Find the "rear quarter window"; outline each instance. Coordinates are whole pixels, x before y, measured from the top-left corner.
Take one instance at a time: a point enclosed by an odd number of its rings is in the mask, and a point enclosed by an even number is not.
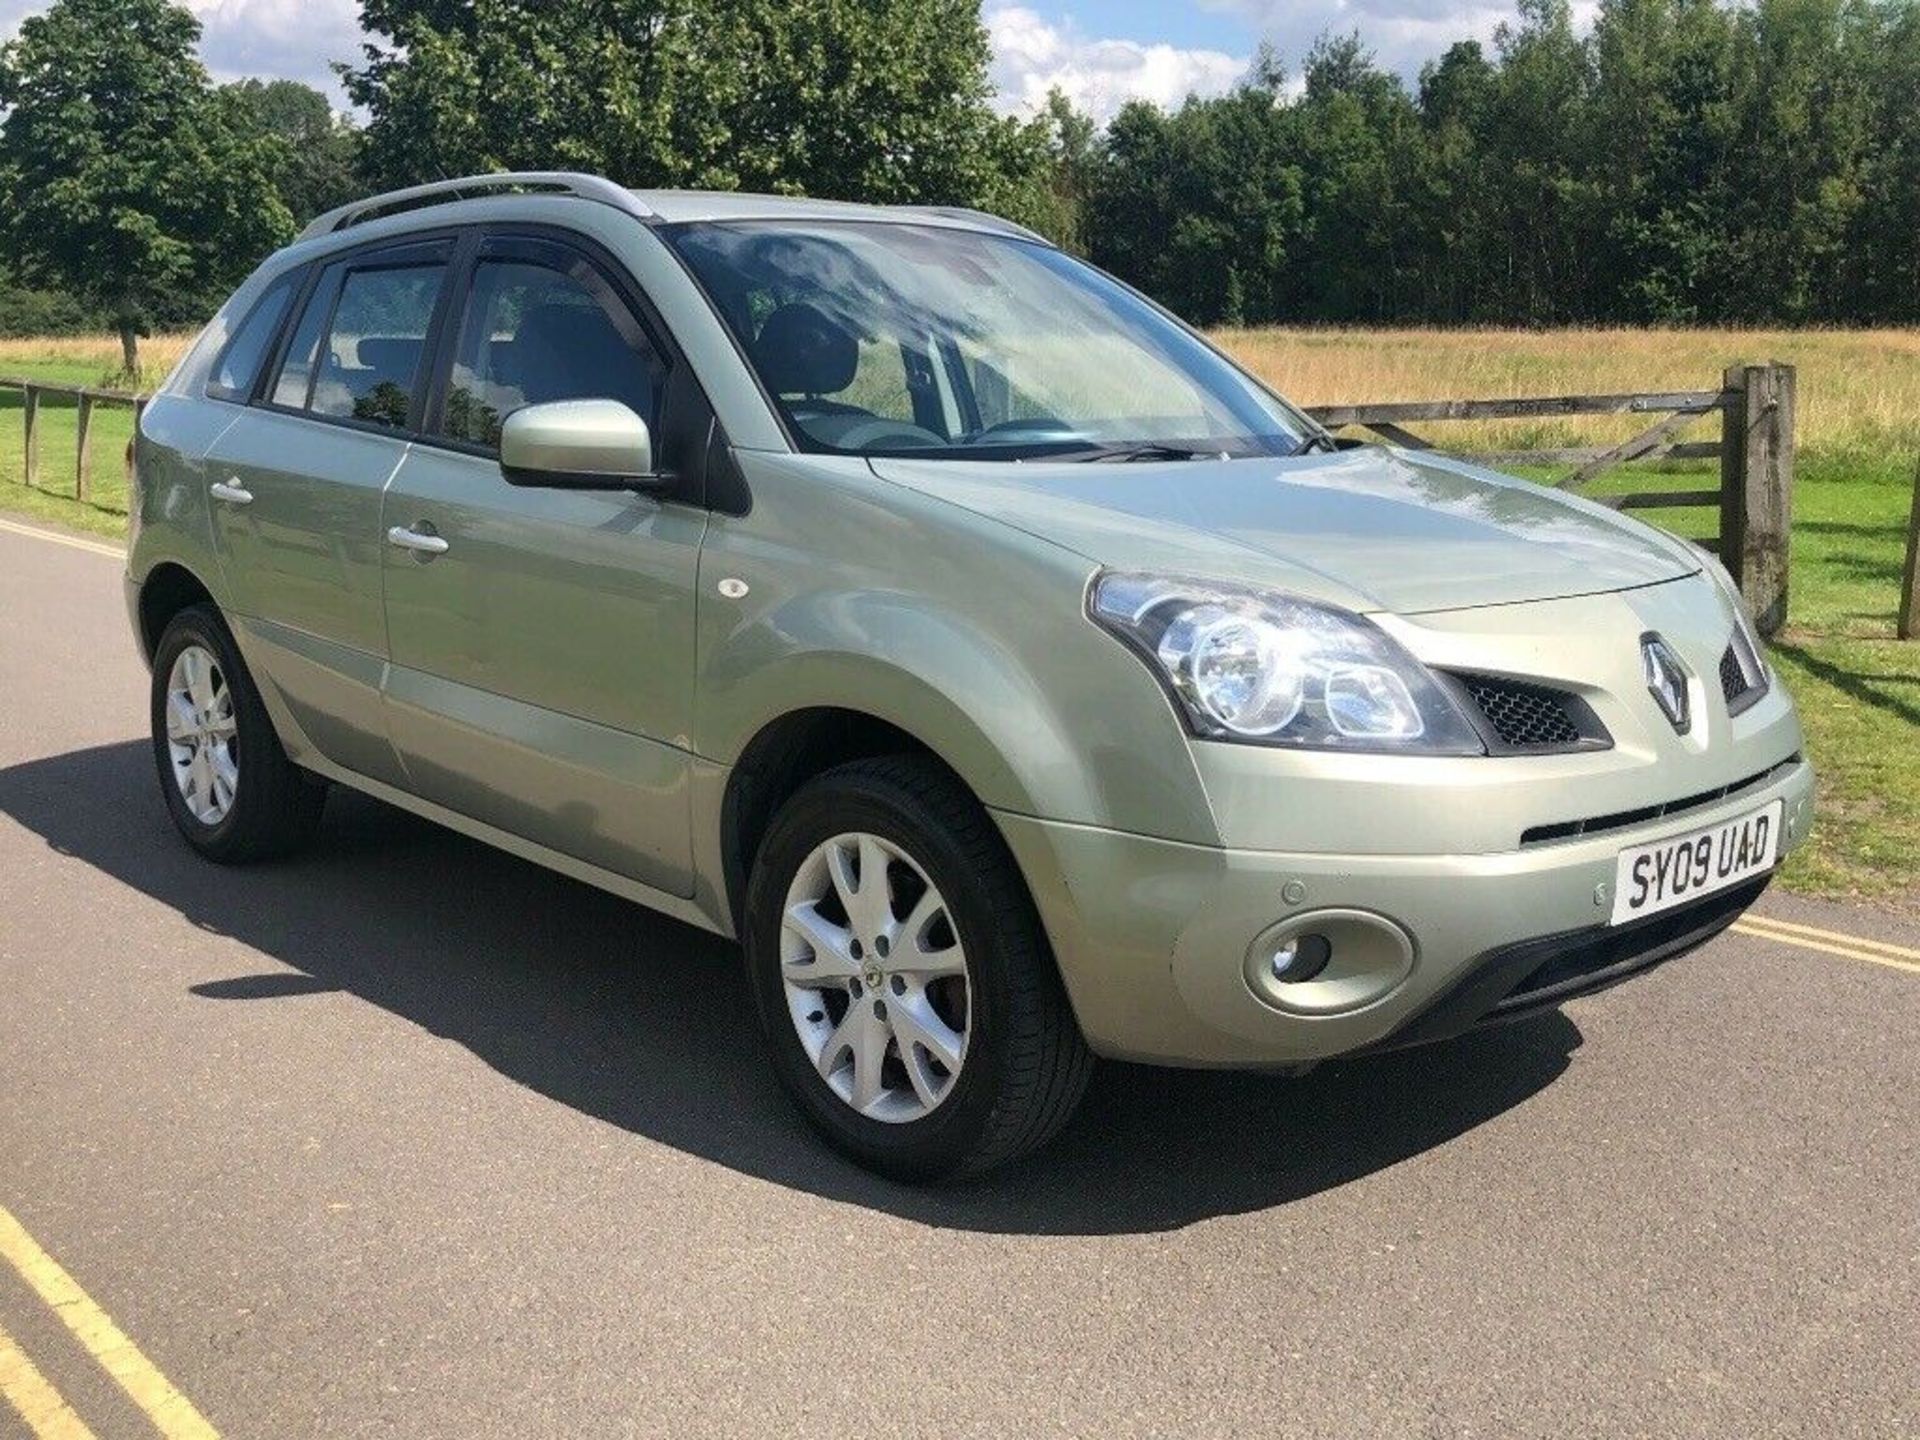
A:
[[[298,268],[275,279],[242,319],[222,349],[205,389],[209,397],[244,402],[250,397],[263,364],[282,325],[303,274]]]

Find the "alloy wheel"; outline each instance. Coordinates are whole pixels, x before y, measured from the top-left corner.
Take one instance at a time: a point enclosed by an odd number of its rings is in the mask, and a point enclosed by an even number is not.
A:
[[[231,812],[239,782],[238,738],[233,695],[217,657],[199,644],[183,647],[169,671],[166,702],[166,737],[174,782],[190,814],[203,825],[216,826]]]
[[[789,1012],[806,1054],[830,1089],[854,1110],[874,1120],[900,1124],[925,1118],[951,1094],[965,1062],[971,1023],[971,995],[966,957],[946,901],[923,868],[900,845],[864,832],[838,835],[817,846],[799,866],[788,889],[782,915],[780,950],[782,979]]]

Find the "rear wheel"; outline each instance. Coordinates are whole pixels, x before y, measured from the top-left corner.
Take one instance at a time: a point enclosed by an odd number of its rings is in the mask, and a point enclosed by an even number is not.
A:
[[[926,1179],[981,1171],[1043,1144],[1072,1115],[1092,1067],[1024,884],[984,810],[950,775],[932,763],[907,756],[844,765],[808,783],[776,815],[757,858],[748,898],[746,948],[753,990],[778,1075],[808,1118],[833,1146],[871,1168],[902,1178]]]
[[[241,862],[288,854],[311,838],[324,804],[325,788],[287,759],[253,682],[223,621],[211,606],[202,604],[183,609],[168,623],[154,654],[151,700],[152,739],[163,795],[178,830],[201,854],[220,862]]]

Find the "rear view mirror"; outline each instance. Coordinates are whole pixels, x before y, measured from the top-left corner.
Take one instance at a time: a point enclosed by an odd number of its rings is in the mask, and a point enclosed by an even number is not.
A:
[[[655,470],[650,432],[646,421],[625,404],[611,399],[582,399],[527,405],[508,414],[501,427],[500,462],[505,480],[519,486],[573,489],[657,489],[666,482]]]

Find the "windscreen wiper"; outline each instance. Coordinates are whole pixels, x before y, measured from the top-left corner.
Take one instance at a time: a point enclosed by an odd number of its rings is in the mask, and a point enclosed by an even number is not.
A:
[[[1288,453],[1289,458],[1308,454],[1318,447],[1329,453],[1337,453],[1339,446],[1331,436],[1323,432],[1315,432],[1307,435]]]
[[[1157,442],[1132,442],[1098,446],[1083,453],[1060,457],[1088,463],[1119,463],[1161,461],[1181,461],[1202,458],[1212,459],[1221,457],[1226,452],[1197,450],[1191,447]]]

